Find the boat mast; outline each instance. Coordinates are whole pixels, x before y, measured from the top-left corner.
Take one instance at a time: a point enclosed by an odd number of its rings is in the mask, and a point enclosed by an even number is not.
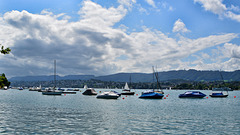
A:
[[[154,77],[155,71],[154,70],[154,66],[152,66],[153,74],[153,82],[152,87],[154,91],[154,85],[155,81],[154,83]]]
[[[129,80],[130,81],[129,84],[130,82],[129,87],[130,91],[131,89],[131,74]]]
[[[155,73],[154,68],[153,69],[157,82],[157,89],[160,89],[162,92],[161,87],[161,85],[160,85],[157,69]]]
[[[54,90],[56,87],[56,60],[54,60]]]

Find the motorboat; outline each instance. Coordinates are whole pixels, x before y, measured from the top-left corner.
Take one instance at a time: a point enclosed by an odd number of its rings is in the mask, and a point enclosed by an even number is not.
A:
[[[183,94],[181,94],[180,93],[179,98],[202,98],[206,96],[206,95],[199,91],[188,91]]]
[[[97,95],[97,92],[92,88],[88,88],[81,94],[86,95]]]
[[[141,96],[138,98],[151,99],[161,99],[165,96],[164,95],[153,91],[154,90],[150,90],[143,92]]]
[[[109,99],[116,99],[120,97],[119,95],[111,91],[107,92],[104,92],[96,96],[98,97],[95,98]]]
[[[227,97],[228,95],[228,93],[220,92],[213,92],[208,96],[213,97]]]

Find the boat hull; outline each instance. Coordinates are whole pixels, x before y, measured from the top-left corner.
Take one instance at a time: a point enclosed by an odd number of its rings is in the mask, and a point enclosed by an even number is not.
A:
[[[134,92],[125,92],[121,93],[121,95],[134,95],[136,93]]]
[[[95,98],[104,99],[116,99],[120,97],[118,96],[98,96]]]
[[[211,97],[217,97],[221,98],[228,97],[228,95],[208,95]]]
[[[64,91],[61,93],[66,94],[76,94],[78,92],[72,91]]]
[[[223,98],[228,96],[228,94],[224,94],[221,92],[219,93],[212,93],[208,96],[212,97],[216,97]]]
[[[43,95],[61,95],[63,93],[61,92],[42,92]]]

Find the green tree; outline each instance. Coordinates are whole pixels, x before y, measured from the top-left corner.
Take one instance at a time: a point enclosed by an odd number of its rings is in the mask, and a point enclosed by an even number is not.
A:
[[[1,53],[4,54],[9,54],[11,51],[11,49],[9,48],[4,49],[4,47],[3,45],[2,47],[0,43],[1,49]]]
[[[7,77],[6,79],[4,72],[0,77],[0,88],[4,88],[2,87],[7,86],[9,87],[10,83],[9,81],[8,83]],[[1,50],[1,54],[5,54],[3,55],[8,54],[11,52],[11,49],[9,48],[4,49],[4,45],[3,47],[0,43],[1,48],[0,52]]]
[[[5,86],[9,87],[10,85],[10,83],[5,76],[4,72],[0,77],[0,88],[3,88]]]

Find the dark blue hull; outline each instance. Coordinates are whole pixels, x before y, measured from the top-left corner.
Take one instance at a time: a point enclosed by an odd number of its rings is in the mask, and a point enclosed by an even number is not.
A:
[[[151,99],[162,99],[164,95],[154,92],[150,93],[144,93],[138,98]]]

